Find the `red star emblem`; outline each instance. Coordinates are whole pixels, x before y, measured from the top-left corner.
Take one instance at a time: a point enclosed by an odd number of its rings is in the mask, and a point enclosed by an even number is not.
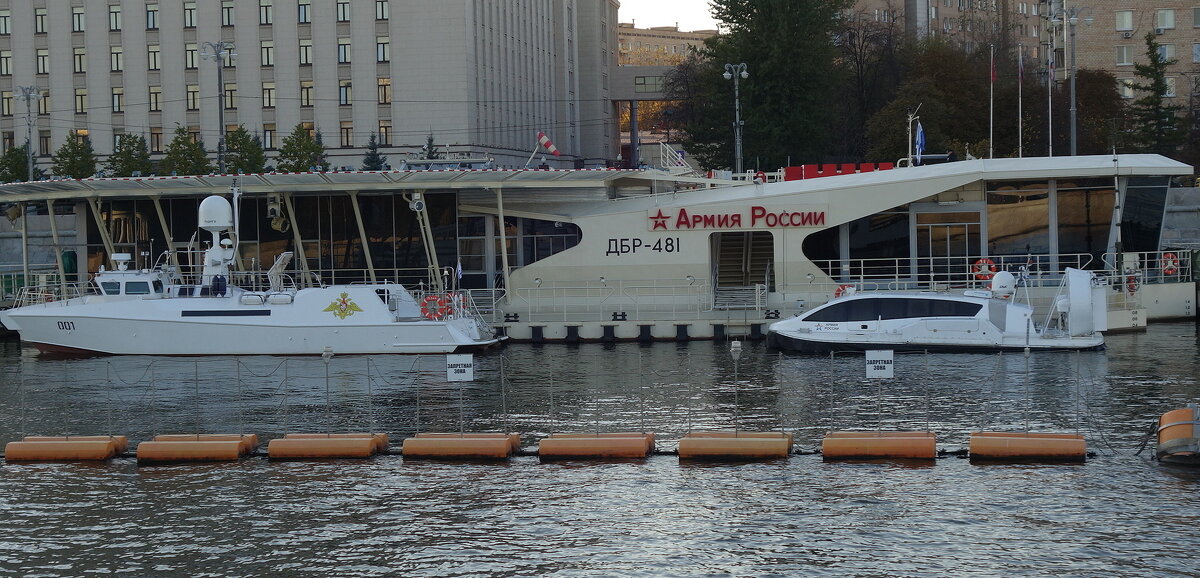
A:
[[[668,215],[664,214],[660,208],[656,215],[649,217],[653,221],[652,230],[662,229],[667,230],[667,223],[670,218]]]

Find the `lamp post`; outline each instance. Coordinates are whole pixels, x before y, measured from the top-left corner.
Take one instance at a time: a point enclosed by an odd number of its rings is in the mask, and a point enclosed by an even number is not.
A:
[[[742,138],[742,122],[740,118],[740,106],[739,79],[743,79],[748,78],[747,66],[744,62],[737,64],[725,64],[725,71],[722,76],[727,80],[733,80],[735,96],[735,119],[734,124],[735,146],[735,172],[740,175],[743,171]]]
[[[225,60],[237,56],[233,51],[233,43],[223,42],[202,42],[203,51],[202,58],[213,61],[217,66],[218,118],[219,128],[217,148],[218,158],[218,170],[220,174],[226,173],[225,160],[225,145],[224,102],[223,69]]]
[[[1076,86],[1077,67],[1076,56],[1076,27],[1084,13],[1091,10],[1086,7],[1073,7],[1060,10],[1052,22],[1057,24],[1065,22],[1069,28],[1070,56],[1070,76],[1069,95],[1070,103],[1069,112],[1070,134],[1070,155],[1074,157],[1077,153],[1077,119]],[[1090,25],[1093,19],[1089,16],[1083,19],[1085,23]]]
[[[41,98],[41,94],[40,89],[36,86],[18,86],[17,88],[20,93],[19,98],[25,102],[26,108],[27,140],[26,146],[27,160],[27,181],[33,181],[33,163],[32,142],[33,110],[34,102]]]

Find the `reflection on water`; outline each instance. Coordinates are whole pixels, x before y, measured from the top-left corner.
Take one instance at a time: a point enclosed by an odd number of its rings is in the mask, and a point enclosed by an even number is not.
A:
[[[1154,464],[1133,454],[1156,415],[1200,397],[1197,337],[1192,324],[1161,324],[1142,334],[1111,336],[1107,352],[988,355],[897,356],[895,380],[866,381],[861,357],[828,358],[782,355],[751,343],[735,367],[725,343],[516,346],[477,357],[474,383],[447,383],[441,356],[335,356],[327,365],[319,358],[42,358],[10,341],[0,343],[0,442],[29,433],[123,433],[137,441],[161,432],[244,431],[273,437],[289,431],[387,431],[396,442],[418,430],[519,430],[528,446],[551,431],[656,431],[666,450],[689,429],[733,428],[794,430],[799,447],[813,449],[828,428],[931,428],[945,449],[962,447],[973,429],[1026,429],[1083,432],[1097,456],[1084,465],[976,465],[952,456],[931,465],[822,463],[816,455],[759,464],[681,464],[671,455],[630,462],[542,464],[525,456],[503,465],[424,463],[388,456],[365,461],[271,462],[255,458],[235,464],[138,467],[128,458],[101,465],[55,464],[0,466],[0,571],[24,575],[75,576],[94,571],[138,575],[641,575],[945,575],[976,574],[1157,575],[1195,573],[1189,553],[1200,545],[1194,503],[1200,472]]]

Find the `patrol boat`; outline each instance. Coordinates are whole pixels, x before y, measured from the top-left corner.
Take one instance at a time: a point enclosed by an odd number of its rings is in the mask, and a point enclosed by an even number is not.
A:
[[[1017,276],[1007,271],[996,272],[989,290],[969,290],[962,293],[881,291],[861,292],[851,290],[827,303],[798,316],[776,322],[769,327],[768,340],[774,347],[805,353],[822,353],[890,349],[898,351],[963,352],[991,352],[1005,350],[1083,350],[1103,348],[1104,338],[1100,332],[1107,329],[1106,280],[1088,271],[1068,268],[1047,316],[1041,323],[1035,317],[1034,307],[1014,301],[1017,283]]]
[[[114,254],[115,270],[100,269],[86,288],[27,287],[19,294],[14,308],[0,312],[0,321],[43,352],[164,355],[293,355],[398,353],[403,354],[443,353],[490,347],[502,339],[460,292],[434,290],[415,294],[399,284],[381,283],[301,287],[284,271],[294,254],[283,252],[265,274],[235,272],[236,238],[232,206],[224,197],[213,195],[204,199],[199,208],[200,228],[212,234],[212,245],[202,253],[203,262],[197,275],[165,261],[150,269],[130,268],[130,254]],[[242,285],[230,282],[231,278],[246,282]]]

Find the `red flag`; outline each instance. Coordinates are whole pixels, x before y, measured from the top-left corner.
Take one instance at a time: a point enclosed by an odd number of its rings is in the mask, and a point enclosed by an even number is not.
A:
[[[546,135],[543,131],[538,131],[538,143],[554,156],[560,156],[560,152],[553,143]]]

